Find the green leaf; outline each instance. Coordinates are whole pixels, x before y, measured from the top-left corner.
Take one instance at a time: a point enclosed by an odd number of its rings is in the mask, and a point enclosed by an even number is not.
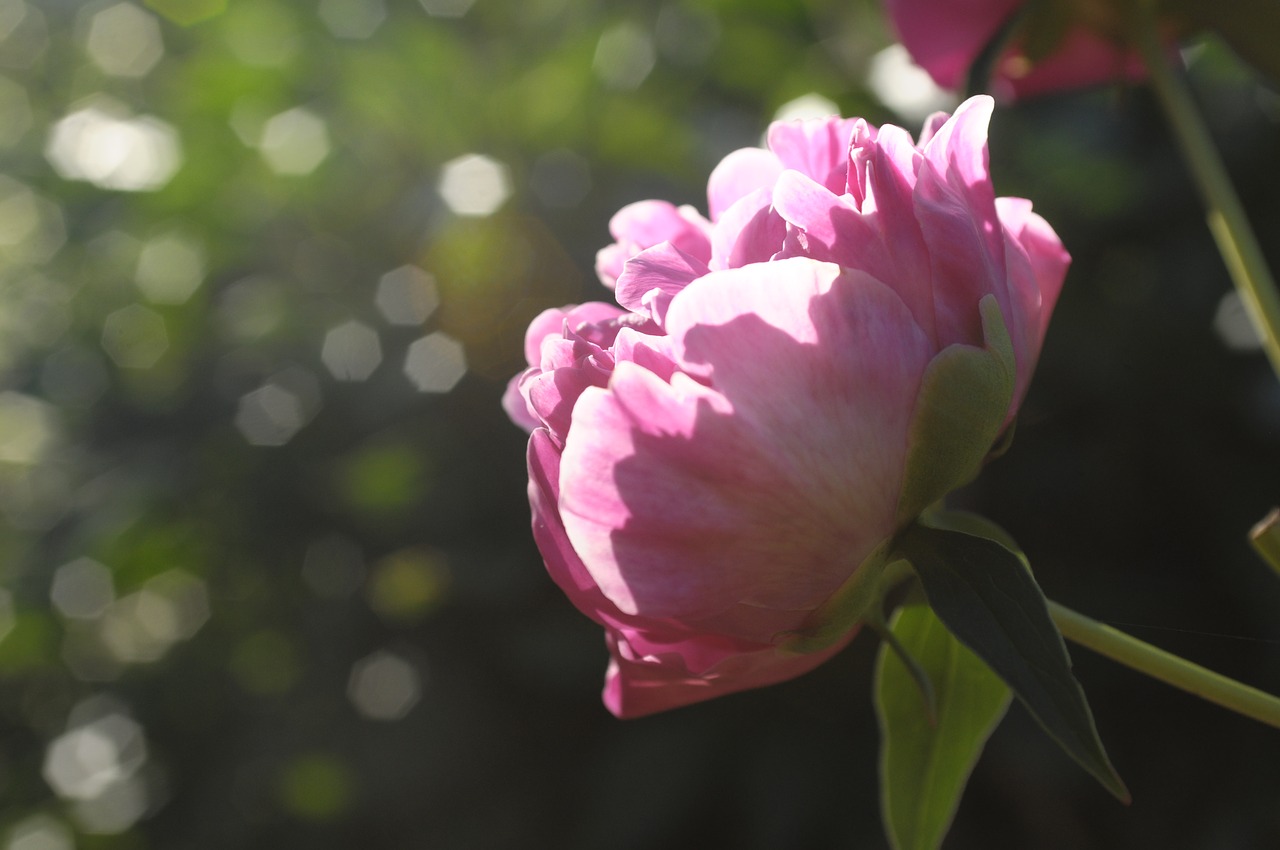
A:
[[[899,537],[897,553],[912,563],[932,608],[949,630],[993,669],[1005,681],[1043,728],[1064,750],[1118,798],[1128,803],[1129,793],[1107,757],[1081,687],[1072,674],[1070,660],[1060,634],[1050,618],[1042,593],[1015,553],[989,538],[915,524]]]
[[[1280,508],[1273,510],[1253,527],[1250,533],[1250,540],[1258,554],[1280,575]]]
[[[930,678],[936,707],[936,723],[930,723],[912,673],[887,643],[881,645],[876,672],[876,708],[881,731],[881,801],[885,830],[894,850],[931,850],[938,847],[945,836],[973,768],[985,744],[1007,709],[1011,696],[1009,688],[980,659],[954,638],[927,605],[910,605],[898,610],[889,627],[901,646]]]
[[[985,348],[955,343],[936,355],[924,374],[910,430],[904,484],[897,508],[897,520],[903,524],[913,521],[927,507],[976,476],[1001,431],[1014,391],[1015,367],[1010,338],[996,299],[989,295],[980,302]]]
[[[1187,18],[1193,27],[1201,27],[1216,32],[1243,59],[1274,82],[1280,82],[1280,51],[1275,50],[1280,38],[1280,5],[1273,0],[1233,0],[1229,3],[1218,0],[1166,0],[1165,7],[1170,14]]]

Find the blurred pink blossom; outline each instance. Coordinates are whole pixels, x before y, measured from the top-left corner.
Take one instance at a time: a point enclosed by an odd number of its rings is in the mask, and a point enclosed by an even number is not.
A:
[[[901,41],[918,64],[926,70],[941,87],[956,90],[964,88],[970,67],[1003,25],[1028,0],[885,0],[885,6]],[[1104,5],[1081,3],[1080,19],[1068,28],[1050,54],[1032,63],[1022,52],[1016,37],[994,65],[992,84],[996,93],[1023,97],[1055,91],[1075,89],[1120,80],[1144,79],[1146,73],[1137,55],[1103,31],[1114,27],[1102,26]]]
[[[611,657],[603,699],[617,716],[638,716],[794,677],[817,666],[851,639],[856,628],[814,653],[789,652],[780,645],[914,514],[903,516],[904,481],[926,373],[943,353],[986,346],[980,300],[997,303],[1013,356],[996,424],[1012,419],[1029,381],[1070,258],[1051,229],[1023,199],[995,197],[987,167],[986,130],[993,101],[981,96],[929,121],[918,146],[903,129],[835,118],[772,125],[767,148],[731,153],[710,175],[709,218],[659,202],[631,205],[610,223],[616,244],[602,252],[601,275],[623,307],[589,304],[546,311],[533,322],[525,339],[529,368],[511,382],[504,403],[513,420],[531,431],[528,456],[534,535],[551,575],[578,608],[604,626]]]

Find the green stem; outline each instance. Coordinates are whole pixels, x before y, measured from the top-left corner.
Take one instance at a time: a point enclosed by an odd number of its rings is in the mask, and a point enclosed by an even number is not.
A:
[[[1263,346],[1276,374],[1280,377],[1280,295],[1265,262],[1262,252],[1207,129],[1200,117],[1188,87],[1167,61],[1166,49],[1159,41],[1152,3],[1142,3],[1144,14],[1135,29],[1135,38],[1157,95],[1166,113],[1207,207],[1208,224],[1239,294],[1263,342]]]
[[[1050,615],[1065,637],[1115,661],[1178,688],[1236,712],[1280,729],[1280,698],[1235,681],[1139,640],[1054,602],[1048,601]]]

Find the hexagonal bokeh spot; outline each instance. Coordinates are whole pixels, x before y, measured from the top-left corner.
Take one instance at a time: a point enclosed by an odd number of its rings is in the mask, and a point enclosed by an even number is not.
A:
[[[0,174],[0,255],[12,261],[36,264],[44,263],[60,250],[66,240],[65,224],[61,207],[31,190],[27,185]]]
[[[169,344],[167,328],[163,317],[155,311],[142,305],[134,304],[115,311],[105,318],[102,335],[102,347],[119,368],[146,369],[155,365],[165,353]]]
[[[368,719],[386,721],[398,720],[406,716],[421,697],[421,681],[418,671],[410,662],[393,653],[383,650],[374,653],[358,661],[353,665],[348,685],[348,696],[359,713]]]
[[[141,77],[147,74],[164,55],[164,47],[158,22],[155,17],[132,3],[122,2],[97,12],[91,20],[86,47],[91,58],[106,74],[122,77]]]
[[[5,850],[75,850],[73,835],[69,828],[61,821],[41,813],[26,818],[13,825],[9,830]]]
[[[4,639],[14,627],[16,623],[16,615],[14,609],[11,592],[6,589],[0,587],[0,640]]]
[[[388,322],[395,325],[416,325],[424,323],[439,306],[440,300],[434,276],[416,266],[405,265],[386,273],[380,278],[375,297],[376,306]]]
[[[476,0],[418,0],[429,16],[445,18],[458,18],[464,16]]]
[[[376,331],[359,321],[351,320],[329,330],[325,337],[321,353],[321,360],[334,378],[341,381],[362,381],[367,379],[382,361],[381,342]]]
[[[628,91],[638,88],[651,72],[656,62],[656,52],[650,31],[633,22],[625,21],[608,28],[599,37],[593,60],[593,70],[604,85],[615,90]]]
[[[881,102],[905,119],[917,124],[935,112],[953,110],[957,101],[954,95],[939,87],[925,70],[915,63],[904,46],[900,44],[892,44],[872,56],[868,66],[866,81],[868,86]]]
[[[54,406],[38,398],[10,390],[0,392],[0,462],[28,466],[37,465],[44,461],[59,441],[61,426],[59,412]]]
[[[261,446],[280,446],[288,442],[306,423],[306,416],[302,401],[297,394],[275,383],[269,383],[246,394],[240,399],[234,423],[236,427],[250,444]]]
[[[167,184],[182,162],[177,132],[172,126],[151,116],[127,117],[127,111],[119,104],[103,99],[101,103],[82,108],[61,119],[54,125],[45,148],[45,156],[64,179],[87,181],[101,188],[128,191],[156,190]]]
[[[32,125],[33,119],[30,101],[25,87],[4,77],[0,77],[0,146],[9,147],[19,141]]]
[[[72,619],[93,619],[105,612],[115,599],[113,577],[110,568],[90,558],[82,557],[62,565],[55,571],[50,590],[50,599],[54,608],[65,617]]]
[[[135,720],[121,713],[112,713],[68,731],[51,742],[46,752],[43,770],[44,778],[60,797],[71,800],[90,800],[99,796],[112,785],[129,778],[147,758],[146,744],[142,728]]]
[[[227,5],[227,0],[147,0],[147,5],[174,23],[183,26],[187,26],[216,16],[225,12]]]
[[[327,126],[322,118],[306,108],[297,107],[273,116],[265,123],[258,144],[259,151],[270,168],[277,174],[292,176],[303,176],[315,170],[330,152],[330,143]]]
[[[449,391],[461,380],[467,369],[465,353],[461,344],[442,332],[435,332],[414,342],[409,348],[403,370],[420,392],[445,393]]]
[[[438,190],[446,205],[455,213],[462,216],[479,217],[490,215],[502,206],[511,195],[511,185],[507,166],[483,154],[469,153],[445,163],[442,167]]]
[[[154,303],[167,304],[180,304],[186,302],[202,283],[205,275],[205,252],[199,241],[180,232],[174,231],[157,236],[147,241],[140,251],[135,277],[136,284],[145,297]]]
[[[386,10],[383,0],[320,0],[318,14],[325,25],[335,37],[351,39],[368,39],[382,24],[386,18]]]

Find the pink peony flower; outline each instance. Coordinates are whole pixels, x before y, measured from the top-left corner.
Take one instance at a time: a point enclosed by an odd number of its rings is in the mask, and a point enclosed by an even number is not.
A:
[[[992,82],[999,93],[1024,97],[1053,91],[1080,88],[1114,81],[1142,79],[1146,76],[1140,59],[1122,43],[1117,22],[1110,20],[1106,4],[1082,3],[1069,13],[1077,16],[1048,55],[1031,62],[1024,54],[1017,38],[995,64]],[[885,0],[885,5],[900,39],[914,59],[945,89],[961,89],[976,58],[996,36],[1000,28],[1028,0]]]
[[[617,716],[637,716],[795,677],[823,662],[855,635],[856,625],[830,616],[841,591],[882,565],[886,542],[930,504],[975,474],[993,441],[1016,411],[1032,372],[1069,259],[1050,227],[1021,199],[995,198],[987,168],[986,131],[993,101],[981,96],[930,122],[918,147],[901,128],[837,119],[773,124],[768,147],[731,153],[710,176],[708,221],[659,203],[629,207],[612,222],[616,243],[601,277],[610,279],[618,255],[629,255],[615,275],[619,308],[598,303],[547,311],[532,323],[525,343],[530,367],[512,381],[504,402],[514,420],[532,431],[528,455],[534,535],[551,575],[578,608],[604,626],[611,657],[603,699]]]

